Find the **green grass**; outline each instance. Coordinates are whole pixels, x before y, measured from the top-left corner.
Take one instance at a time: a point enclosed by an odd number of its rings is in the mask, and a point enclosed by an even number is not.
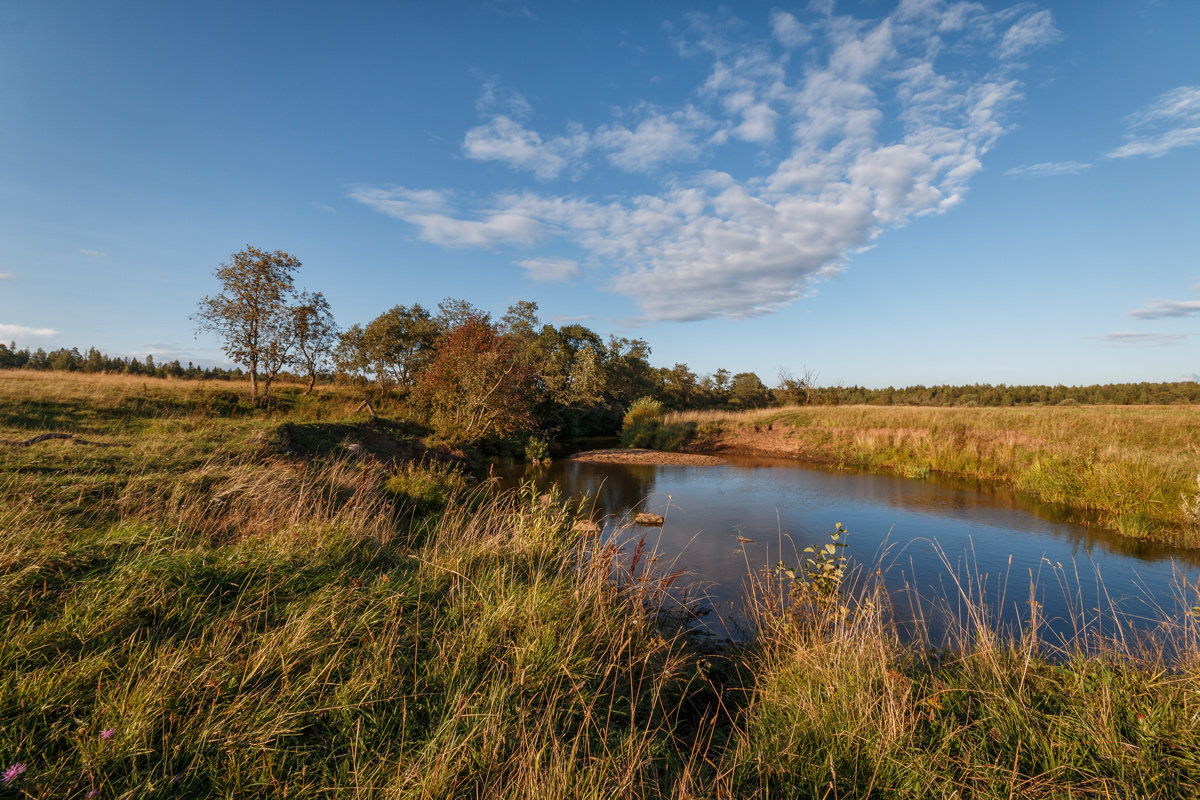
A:
[[[121,379],[87,380],[0,374],[1,439],[39,432],[53,405],[55,424],[117,446],[100,448],[60,441],[0,449],[0,770],[25,766],[0,788],[0,797],[359,797],[384,798],[1189,797],[1200,784],[1200,653],[1194,619],[1167,620],[1178,659],[1096,638],[1055,650],[1038,642],[1036,624],[1007,641],[981,621],[946,650],[900,644],[882,594],[846,613],[781,601],[777,584],[756,582],[750,599],[762,632],[752,642],[714,650],[676,628],[664,593],[670,578],[632,568],[614,547],[574,533],[571,505],[525,492],[499,496],[441,462],[400,459],[419,444],[419,430],[408,423],[355,419],[352,399],[331,393],[267,411],[223,413],[208,400],[231,387]]]

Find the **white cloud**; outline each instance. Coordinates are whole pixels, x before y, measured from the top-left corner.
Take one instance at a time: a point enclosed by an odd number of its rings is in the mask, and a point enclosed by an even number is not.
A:
[[[619,124],[601,128],[595,135],[595,143],[607,152],[607,158],[615,166],[627,172],[648,172],[665,162],[695,160],[702,151],[696,140],[697,132],[706,126],[707,119],[690,108],[674,114],[650,113],[632,129]]]
[[[1116,332],[1097,337],[1108,344],[1136,346],[1163,346],[1177,343],[1187,338],[1185,334],[1161,334],[1145,332]]]
[[[617,169],[654,175],[666,163],[675,166],[653,189],[613,194],[609,183],[599,195],[525,191],[500,194],[481,202],[468,202],[450,192],[391,187],[358,187],[350,197],[417,227],[420,238],[446,246],[534,245],[558,237],[587,252],[593,274],[607,272],[610,287],[634,298],[647,318],[661,319],[741,317],[768,312],[811,292],[816,282],[843,269],[851,255],[871,245],[880,234],[919,215],[942,213],[961,201],[986,152],[1007,129],[1006,109],[1022,97],[1014,57],[1059,36],[1048,12],[1027,13],[1014,25],[1014,10],[991,12],[978,4],[905,0],[893,14],[873,21],[835,15],[814,20],[803,60],[772,51],[771,41],[737,41],[745,26],[715,24],[701,15],[688,18],[695,44],[679,48],[686,56],[712,59],[709,76],[677,110],[640,104],[616,111],[610,123],[561,137],[545,137],[512,115],[497,112],[466,136],[469,156],[500,160],[548,179],[580,165],[587,154],[603,154]],[[718,152],[740,140],[763,146],[755,166],[736,178],[713,159]],[[571,274],[567,265],[532,254],[520,265],[532,274]],[[772,37],[788,36],[790,24],[779,12],[771,14]],[[957,54],[948,65],[937,58],[943,50]]]
[[[589,147],[589,136],[577,127],[567,135],[545,140],[537,133],[504,115],[496,115],[487,123],[467,131],[463,144],[464,153],[471,159],[501,161],[512,167],[531,171],[540,179],[554,179],[575,159],[579,158]]]
[[[1159,157],[1178,147],[1200,145],[1200,87],[1182,86],[1165,93],[1149,106],[1127,117],[1128,131],[1125,144],[1108,153],[1106,158],[1117,159],[1138,156]]]
[[[31,338],[36,339],[51,338],[59,335],[59,331],[51,328],[35,328],[21,325],[6,323],[0,323],[0,339],[6,340],[21,339],[21,340]]]
[[[97,258],[103,258],[107,257],[107,254],[103,252],[91,249],[87,249],[81,248],[79,252],[90,257]]]
[[[1127,313],[1131,317],[1145,319],[1173,318],[1200,315],[1200,301],[1151,300],[1148,304],[1148,308],[1136,309]]]
[[[810,41],[811,35],[805,27],[799,22],[795,16],[776,7],[770,14],[770,20],[773,37],[786,48],[793,49],[799,47]]]
[[[1011,59],[1019,57],[1030,50],[1060,41],[1063,37],[1054,23],[1050,10],[1042,10],[1028,14],[1007,30],[1000,43],[999,54],[1002,59]]]
[[[580,276],[580,271],[577,262],[573,260],[553,258],[523,260],[518,263],[524,270],[529,279],[540,282],[555,282],[568,280]]]
[[[1012,168],[1006,171],[1004,175],[1014,176],[1028,175],[1038,177],[1044,176],[1067,175],[1079,174],[1092,168],[1093,164],[1089,163],[1070,161],[1064,162],[1047,162],[1028,165]]]
[[[542,227],[538,222],[517,211],[508,210],[501,206],[477,212],[475,219],[464,219],[451,213],[447,193],[433,190],[415,190],[402,187],[358,187],[347,193],[349,197],[378,211],[418,226],[421,238],[432,243],[449,247],[488,247],[505,243],[531,244],[543,238]],[[511,205],[512,198],[496,198]]]
[[[521,120],[528,119],[532,114],[532,108],[524,96],[510,90],[500,84],[498,79],[494,76],[486,80],[482,92],[475,105],[477,111],[482,114],[499,113]]]
[[[18,278],[17,274],[13,272],[0,272],[0,281],[16,281]]]

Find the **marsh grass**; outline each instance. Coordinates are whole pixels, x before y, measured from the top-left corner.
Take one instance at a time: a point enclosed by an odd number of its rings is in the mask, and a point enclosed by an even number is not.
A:
[[[923,622],[902,636],[891,620],[891,601],[869,574],[847,584],[840,604],[796,606],[778,572],[763,571],[750,584],[750,610],[760,633],[745,653],[754,684],[722,764],[733,797],[1140,797],[1175,798],[1200,796],[1200,684],[1196,625],[1180,615],[1148,637],[1136,637],[1120,626],[1102,632],[1096,618],[1078,617],[1071,636],[1050,633],[1035,601],[1029,604],[1029,615],[1015,630],[1002,630],[968,575],[958,585],[959,597],[945,598],[945,616],[953,621],[933,643]]]
[[[53,385],[20,379],[7,383],[3,437],[46,428],[85,432],[122,446],[94,448],[58,441],[5,449],[0,494],[0,762],[26,766],[10,788],[30,796],[223,797],[243,796],[498,797],[659,797],[682,791],[693,755],[676,741],[703,716],[698,701],[707,686],[679,628],[660,615],[661,581],[612,581],[613,554],[571,532],[575,511],[530,495],[495,495],[444,463],[390,464],[341,441],[346,426],[303,428],[304,436],[329,435],[301,459],[289,450],[308,413],[296,408],[224,415],[207,402],[226,388],[119,379],[86,383],[67,377]]]
[[[0,374],[1,439],[44,427],[40,392],[57,402],[55,423],[122,446],[96,449],[60,441],[0,450],[0,763],[3,797],[733,798],[826,797],[1189,797],[1200,783],[1200,695],[1195,618],[1168,618],[1173,654],[1113,637],[1076,651],[1058,644],[1050,657],[1035,620],[1021,632],[1003,635],[981,610],[951,642],[901,641],[887,599],[867,579],[847,595],[872,601],[795,607],[767,572],[749,590],[759,635],[749,642],[715,649],[686,634],[669,610],[672,573],[657,571],[646,542],[621,545],[574,532],[581,509],[531,490],[495,496],[486,480],[471,484],[442,464],[396,464],[345,444],[352,408],[335,396],[286,410],[224,413],[208,403],[208,388],[129,379],[44,385]],[[283,425],[295,425],[310,446],[300,454],[279,436]],[[143,393],[160,398],[152,406],[129,399]]]
[[[798,407],[743,412],[688,412],[667,416],[666,423],[697,423],[700,439],[735,447],[744,446],[847,467],[890,470],[907,477],[922,478],[936,474],[1011,486],[1039,500],[1086,513],[1090,518],[1132,538],[1152,538],[1187,547],[1200,547],[1200,523],[1192,512],[1200,466],[1200,415],[1188,406],[1140,407],[1095,406],[1018,408]],[[767,425],[773,430],[770,442],[762,441]]]

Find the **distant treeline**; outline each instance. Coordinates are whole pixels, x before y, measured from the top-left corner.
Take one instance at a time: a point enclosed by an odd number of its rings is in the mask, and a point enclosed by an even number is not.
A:
[[[1093,405],[1160,405],[1200,403],[1200,384],[1193,382],[1142,382],[1080,386],[1063,386],[1031,385],[1017,386],[981,384],[960,386],[942,385],[928,387],[920,385],[902,388],[869,389],[860,387],[835,387],[815,389],[809,402],[813,404],[834,405],[864,404],[879,405],[954,406]]]
[[[633,360],[642,367],[638,388],[670,410],[730,410],[789,405],[1027,406],[1042,405],[1155,405],[1200,404],[1200,382],[1121,383],[1084,386],[979,384],[868,388],[857,386],[818,387],[809,376],[798,379],[783,371],[775,387],[768,387],[753,373],[732,374],[722,368],[709,376],[697,376],[684,364],[654,369],[644,362],[650,348],[639,340]],[[201,367],[175,360],[158,363],[151,354],[140,360],[135,357],[109,356],[92,347],[82,354],[78,348],[60,348],[52,351],[23,349],[0,343],[0,368],[128,374],[189,379],[244,379],[247,375],[241,368]],[[323,373],[322,378],[333,381],[335,373]]]
[[[102,353],[94,347],[88,349],[86,353],[81,353],[78,348],[61,348],[48,352],[42,348],[32,351],[28,348],[17,349],[15,342],[8,345],[0,344],[0,368],[13,368],[54,371],[76,371],[94,373],[130,374],[147,376],[198,379],[244,379],[245,373],[239,368],[199,367],[190,362],[184,365],[177,359],[159,364],[151,354],[144,358],[111,356]]]

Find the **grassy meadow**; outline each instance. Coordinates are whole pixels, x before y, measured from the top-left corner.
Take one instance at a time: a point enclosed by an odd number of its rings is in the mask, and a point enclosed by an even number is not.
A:
[[[792,407],[739,412],[687,412],[669,415],[665,423],[695,423],[697,432],[690,447],[771,453],[855,468],[890,470],[910,478],[926,478],[934,474],[1008,485],[1041,501],[1086,512],[1087,518],[1134,538],[1151,538],[1186,547],[1200,547],[1200,411],[1190,405],[1167,406],[955,407],[832,406]]]
[[[1183,613],[1163,621],[1174,658],[1158,647],[1095,639],[1052,648],[1039,640],[1036,616],[1019,636],[1002,638],[981,617],[955,642],[904,644],[888,621],[888,599],[868,582],[813,599],[803,576],[786,585],[769,572],[756,575],[749,593],[761,634],[751,643],[717,646],[688,635],[668,594],[669,576],[576,530],[573,504],[524,492],[505,494],[422,451],[415,425],[354,415],[356,397],[325,388],[310,398],[287,386],[271,411],[246,408],[237,384],[0,371],[0,439],[13,443],[50,431],[85,438],[0,448],[0,797],[60,798],[259,797],[481,798],[1200,797],[1200,655],[1195,620]]]

